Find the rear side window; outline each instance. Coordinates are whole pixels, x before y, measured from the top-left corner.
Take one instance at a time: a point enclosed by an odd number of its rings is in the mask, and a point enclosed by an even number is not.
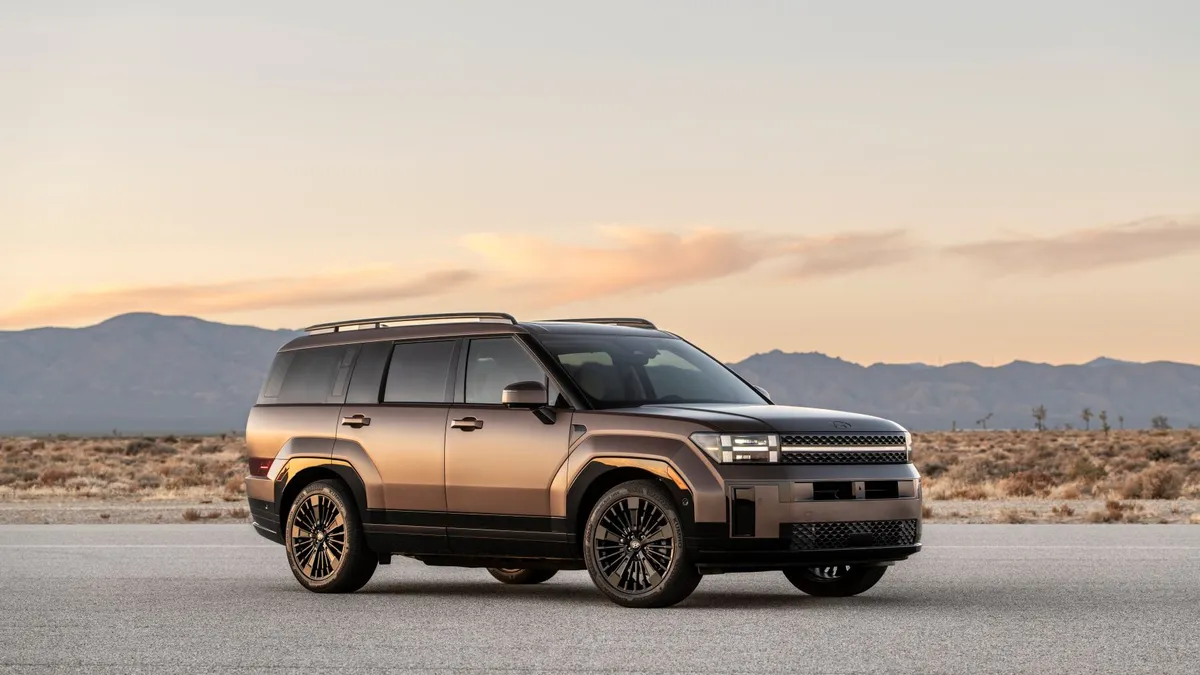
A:
[[[397,343],[393,348],[385,385],[383,401],[393,403],[441,403],[447,401],[447,387],[450,380],[450,369],[455,340],[425,342]]]
[[[261,402],[281,404],[314,404],[339,403],[345,396],[346,386],[357,350],[357,346],[333,346],[298,350],[280,353],[276,359],[262,393]]]

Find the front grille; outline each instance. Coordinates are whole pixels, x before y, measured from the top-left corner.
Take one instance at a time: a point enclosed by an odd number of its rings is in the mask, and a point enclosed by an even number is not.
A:
[[[791,525],[790,550],[821,550],[868,547],[907,546],[917,543],[920,532],[919,520],[914,519],[908,520],[895,520],[807,523],[796,523]]]
[[[807,433],[805,434],[786,434],[781,437],[782,445],[796,447],[903,447],[907,445],[904,434],[878,433]]]
[[[780,463],[787,464],[819,465],[824,464],[906,464],[908,460],[907,451],[803,451],[799,452],[781,452]]]

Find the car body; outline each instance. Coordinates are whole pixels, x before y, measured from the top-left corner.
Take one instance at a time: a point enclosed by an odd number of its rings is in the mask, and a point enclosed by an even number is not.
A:
[[[705,573],[781,570],[802,590],[816,595],[853,595],[872,586],[887,566],[921,550],[921,477],[911,462],[911,435],[895,422],[860,414],[773,404],[768,395],[689,342],[642,319],[588,319],[522,322],[502,312],[379,318],[318,325],[280,349],[247,421],[250,473],[245,483],[254,527],[264,537],[286,545],[296,578],[312,591],[351,591],[365,583],[377,565],[401,554],[430,564],[485,568],[507,583],[536,583],[563,569],[588,569],[600,589],[618,604],[637,607],[671,605],[687,596]]]

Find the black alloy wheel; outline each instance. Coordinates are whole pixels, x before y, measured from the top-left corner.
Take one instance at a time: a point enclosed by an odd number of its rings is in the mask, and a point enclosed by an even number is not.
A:
[[[506,584],[521,585],[535,584],[544,582],[555,576],[558,570],[552,569],[499,568],[488,568],[488,572],[496,579]]]
[[[638,480],[617,486],[604,495],[593,509],[585,531],[584,553],[586,566],[596,586],[616,603],[628,607],[662,607],[674,604],[689,596],[701,579],[683,544],[683,528],[672,498],[661,485],[651,480]]]
[[[366,584],[373,574],[378,563],[378,556],[367,547],[358,513],[348,489],[338,480],[321,480],[304,487],[293,503],[288,516],[285,542],[289,563],[295,577],[306,588],[315,592],[332,593],[353,592]]]
[[[887,570],[885,566],[830,565],[811,568],[796,568],[784,570],[785,577],[798,589],[807,594],[819,597],[848,597],[862,593],[874,586],[882,577]]]

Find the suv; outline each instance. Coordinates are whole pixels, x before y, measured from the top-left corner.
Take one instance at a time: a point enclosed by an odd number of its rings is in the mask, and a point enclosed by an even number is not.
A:
[[[603,595],[626,607],[666,607],[687,598],[704,574],[779,570],[799,591],[818,596],[852,596],[873,587],[890,565],[920,551],[922,507],[919,474],[911,462],[911,435],[898,424],[877,417],[773,404],[766,393],[687,341],[640,318],[586,319],[521,322],[504,313],[460,313],[381,318],[316,325],[280,349],[248,419],[249,471],[245,486],[256,532],[285,546],[292,573],[305,588],[317,592],[353,592],[367,583],[377,566],[400,554],[433,565],[485,568],[504,584],[533,584],[548,580],[559,570],[586,569]]]

